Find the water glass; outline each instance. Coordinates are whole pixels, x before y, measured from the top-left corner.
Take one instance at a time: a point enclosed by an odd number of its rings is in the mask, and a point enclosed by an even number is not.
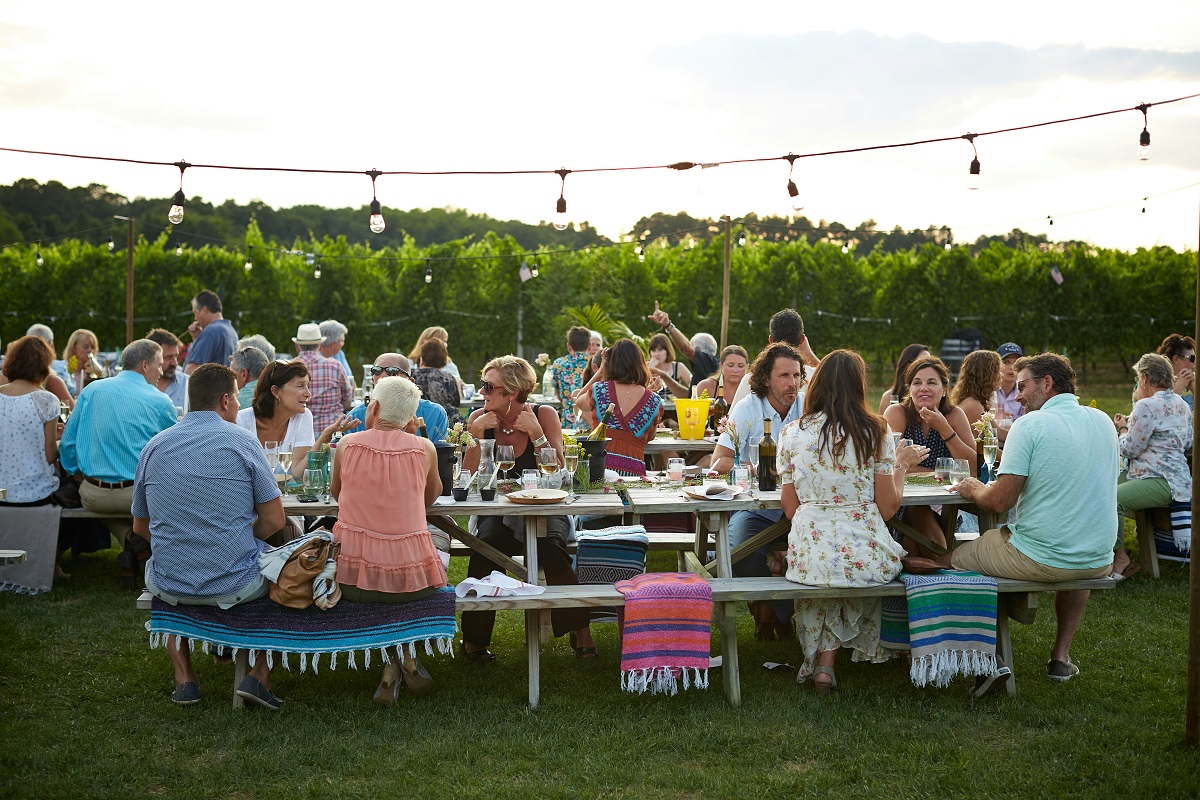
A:
[[[954,468],[954,459],[948,458],[940,458],[936,460],[935,475],[942,483],[948,483],[950,480],[950,474]]]
[[[667,464],[669,481],[673,483],[682,484],[684,475],[685,458],[669,458]]]
[[[304,490],[307,494],[316,495],[321,493],[324,481],[324,472],[320,469],[305,469],[303,476],[303,484]]]
[[[751,469],[752,480],[755,486],[757,485],[757,469],[759,458],[759,447],[760,439],[756,437],[752,437],[748,439],[748,453],[749,465]]]
[[[950,474],[950,482],[955,485],[971,475],[969,460],[963,459],[952,460],[953,464],[952,470]]]
[[[532,491],[537,489],[539,484],[539,474],[538,470],[524,470],[522,474],[522,483],[525,491]]]
[[[750,490],[750,471],[748,466],[738,466],[733,468],[733,483],[738,486],[744,491]]]
[[[471,401],[473,398],[476,390],[474,384],[470,383],[464,383],[462,386],[462,395],[464,401]]]

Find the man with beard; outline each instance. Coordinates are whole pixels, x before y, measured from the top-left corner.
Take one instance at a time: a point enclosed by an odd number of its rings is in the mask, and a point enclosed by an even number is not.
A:
[[[177,409],[187,409],[186,394],[188,377],[179,366],[178,358],[181,342],[172,332],[160,328],[156,328],[149,331],[144,337],[161,345],[163,356],[162,375],[156,383],[158,389],[168,395]]]

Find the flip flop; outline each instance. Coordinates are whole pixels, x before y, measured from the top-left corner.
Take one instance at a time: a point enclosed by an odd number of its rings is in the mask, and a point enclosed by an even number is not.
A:
[[[1138,574],[1141,570],[1141,566],[1139,562],[1132,562],[1121,572],[1122,578],[1129,578]]]

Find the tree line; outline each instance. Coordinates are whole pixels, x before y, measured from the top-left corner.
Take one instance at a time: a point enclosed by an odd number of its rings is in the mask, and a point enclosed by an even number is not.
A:
[[[346,352],[352,361],[367,362],[383,350],[409,351],[424,327],[438,323],[450,331],[450,353],[466,374],[475,374],[489,357],[516,351],[519,335],[526,355],[565,353],[565,332],[572,323],[567,309],[597,303],[612,317],[647,335],[655,330],[646,318],[657,298],[683,331],[720,333],[724,235],[673,244],[661,238],[648,239],[642,257],[631,243],[602,244],[576,252],[531,251],[514,237],[493,232],[420,247],[411,236],[397,246],[379,249],[344,238],[296,239],[284,248],[267,240],[253,219],[242,232],[250,248],[251,270],[244,250],[218,246],[184,246],[180,256],[170,230],[139,238],[135,248],[135,336],[159,325],[181,334],[191,318],[189,300],[204,287],[222,296],[227,317],[242,334],[263,333],[285,353],[299,323],[334,318],[349,326]],[[843,248],[836,241],[774,240],[747,226],[745,246],[733,246],[728,342],[744,345],[752,354],[766,344],[768,318],[782,306],[798,309],[817,353],[844,346],[860,351],[882,376],[904,345],[919,341],[936,346],[960,328],[977,328],[991,347],[1013,339],[1029,350],[1054,349],[1090,363],[1130,363],[1171,332],[1190,332],[1194,325],[1196,254],[1159,247],[1128,252],[1076,246],[1059,248],[991,243],[981,249],[926,244],[905,250]],[[3,293],[0,338],[10,342],[34,322],[51,323],[63,345],[74,327],[92,328],[105,350],[118,349],[125,341],[125,254],[101,243],[68,239],[50,245],[9,247],[0,252],[0,283]],[[538,276],[522,283],[521,266],[537,266]]]

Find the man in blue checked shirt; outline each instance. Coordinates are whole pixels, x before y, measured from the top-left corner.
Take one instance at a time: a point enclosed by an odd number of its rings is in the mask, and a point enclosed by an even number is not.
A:
[[[95,381],[84,387],[67,422],[60,445],[60,462],[69,474],[82,473],[80,492],[83,507],[96,513],[121,515],[119,519],[105,519],[104,523],[124,550],[118,557],[121,586],[137,590],[150,551],[148,541],[131,533],[131,525],[124,518],[130,511],[133,494],[133,481],[141,451],[153,436],[175,424],[177,412],[171,399],[156,388],[162,373],[163,358],[161,345],[147,339],[139,339],[128,345],[122,354],[122,372],[112,378]]]

